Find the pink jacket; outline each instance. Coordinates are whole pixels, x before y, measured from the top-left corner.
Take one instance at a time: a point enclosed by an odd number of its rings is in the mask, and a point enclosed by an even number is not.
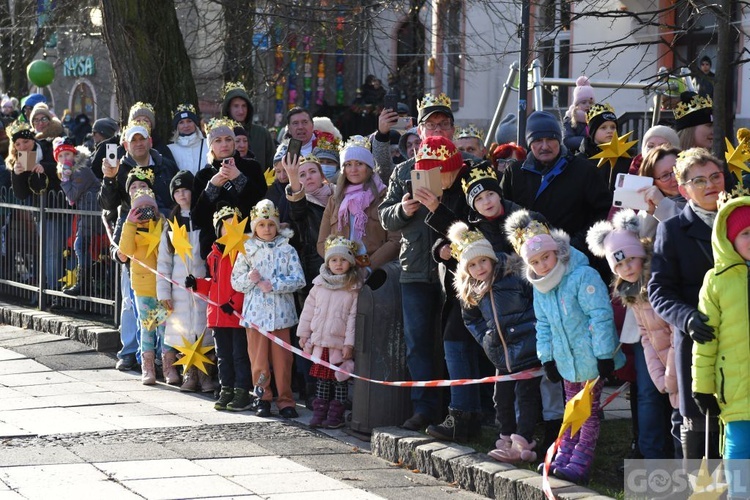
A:
[[[320,275],[313,280],[313,287],[305,301],[304,307],[297,327],[297,337],[309,339],[304,351],[319,355],[324,347],[330,349],[329,358],[333,363],[344,346],[354,346],[357,305],[359,286],[354,289],[331,288]]]

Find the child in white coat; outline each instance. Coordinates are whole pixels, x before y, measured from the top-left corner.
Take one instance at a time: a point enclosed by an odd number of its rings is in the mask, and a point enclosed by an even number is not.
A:
[[[320,269],[320,273],[313,281],[313,287],[305,302],[297,332],[301,347],[308,353],[336,365],[341,365],[350,372],[353,367],[353,360],[358,293],[361,286],[355,263],[355,258],[358,248],[357,244],[340,236],[329,236],[325,243],[325,262]],[[317,379],[316,397],[313,401],[313,417],[310,423],[310,427],[341,428],[344,424],[344,413],[348,387],[344,375],[316,363],[309,374]]]

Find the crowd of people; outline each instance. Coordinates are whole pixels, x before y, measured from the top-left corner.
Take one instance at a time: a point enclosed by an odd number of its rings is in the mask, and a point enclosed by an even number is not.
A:
[[[180,105],[172,117],[173,136],[167,145],[151,132],[158,119],[150,103],[134,103],[121,134],[114,120],[102,118],[93,123],[93,152],[64,137],[59,121],[39,98],[28,96],[18,117],[7,125],[10,146],[5,162],[15,196],[22,200],[60,189],[70,204],[82,208],[85,193],[96,193],[112,243],[112,257],[123,266],[121,340],[116,369],[140,369],[143,384],[155,384],[160,369],[166,382],[185,391],[217,392],[216,410],[253,411],[268,418],[274,396],[280,417],[296,418],[293,384],[314,414],[310,425],[331,428],[344,426],[348,395],[347,373],[356,373],[355,344],[358,294],[374,271],[398,259],[406,361],[411,380],[469,379],[541,369],[544,375],[486,385],[454,385],[447,394],[425,386],[410,389],[413,412],[401,426],[455,442],[474,438],[488,419],[500,432],[490,457],[509,463],[538,461],[559,433],[565,402],[587,386],[591,390],[592,414],[575,435],[566,430],[550,470],[555,476],[576,482],[588,481],[600,428],[600,397],[604,384],[615,378],[631,381],[634,444],[632,458],[702,458],[706,441],[712,458],[750,458],[750,356],[747,279],[750,262],[750,197],[733,196],[736,179],[712,153],[712,99],[688,91],[674,110],[674,124],[651,127],[640,140],[640,154],[597,160],[621,131],[612,105],[598,102],[586,77],[581,77],[573,93],[574,101],[563,120],[544,110],[529,114],[525,134],[528,150],[517,145],[515,116],[509,114],[499,125],[492,148],[484,148],[484,132],[474,125],[457,126],[448,96],[427,94],[417,104],[416,127],[397,130],[408,108],[383,108],[371,135],[343,138],[332,122],[297,106],[287,111],[285,136],[278,146],[267,130],[253,122],[252,101],[240,83],[226,86],[221,116],[203,124],[193,104]],[[218,370],[179,369],[177,346],[202,340]],[[639,207],[612,207],[620,173],[649,179],[637,193]],[[77,227],[79,277],[86,280],[86,241],[97,228]],[[268,340],[265,331],[326,362],[315,364]],[[20,163],[18,152],[29,152],[34,161],[28,168]],[[61,272],[50,254],[48,281]],[[541,443],[535,439],[536,423],[544,422]],[[291,138],[300,145],[299,153],[288,151]],[[437,168],[436,183],[423,182]],[[65,227],[50,232],[62,239]]]

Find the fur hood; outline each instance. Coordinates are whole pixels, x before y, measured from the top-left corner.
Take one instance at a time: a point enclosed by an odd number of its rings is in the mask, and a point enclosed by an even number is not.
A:
[[[85,146],[77,146],[76,148],[77,152],[75,158],[74,163],[71,169],[74,172],[90,167],[90,163],[91,153]],[[56,167],[58,177],[62,179],[62,166],[58,163]]]
[[[61,137],[65,135],[64,132],[64,128],[62,124],[58,118],[52,117],[50,120],[48,125],[45,130],[36,134],[36,140],[52,140],[57,137]]]

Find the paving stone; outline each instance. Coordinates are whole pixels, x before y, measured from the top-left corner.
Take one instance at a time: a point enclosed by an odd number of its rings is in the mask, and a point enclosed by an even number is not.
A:
[[[554,490],[554,493],[558,500],[579,500],[584,499],[589,500],[593,497],[602,498],[599,493],[582,486],[575,485],[575,486],[566,487]]]
[[[537,474],[537,476],[519,480],[516,484],[517,500],[545,500],[545,495],[542,488],[543,477]],[[557,489],[575,486],[575,484],[555,477],[549,477],[549,482],[553,492]]]
[[[482,461],[469,465],[470,473],[473,478],[474,486],[473,490],[479,494],[489,498],[495,498],[494,483],[494,477],[496,473],[510,470],[516,468],[511,465],[495,461],[485,456]],[[464,457],[457,460],[462,461]]]
[[[535,477],[541,477],[530,470],[513,468],[509,470],[499,472],[494,475],[494,486],[495,498],[498,500],[518,500],[517,484],[520,480]]]
[[[4,446],[0,458],[0,467],[31,466],[38,466],[50,464],[67,464],[79,462],[84,462],[75,453],[62,447],[36,447],[24,448]]]
[[[149,460],[160,460],[177,459],[180,455],[173,450],[171,450],[158,443],[138,443],[125,442],[118,444],[104,444],[90,443],[85,445],[73,446],[69,448],[71,452],[87,462],[94,463],[100,462],[105,463],[118,461]]]
[[[376,456],[392,462],[397,462],[399,458],[398,442],[401,438],[410,437],[423,437],[424,435],[417,432],[397,427],[382,427],[373,429],[371,440],[372,448],[372,453]]]
[[[432,475],[450,483],[455,480],[452,467],[450,462],[456,458],[475,453],[474,449],[467,447],[454,444],[450,444],[444,449],[438,450],[431,454],[432,470]]]
[[[416,469],[419,469],[423,473],[437,477],[437,473],[433,473],[433,464],[430,456],[435,452],[445,449],[448,443],[437,441],[425,444],[416,447]]]
[[[397,452],[398,459],[405,465],[409,467],[416,467],[417,460],[416,455],[416,448],[421,445],[436,441],[435,439],[429,436],[421,436],[419,437],[404,437],[398,440],[397,445],[398,454]]]

